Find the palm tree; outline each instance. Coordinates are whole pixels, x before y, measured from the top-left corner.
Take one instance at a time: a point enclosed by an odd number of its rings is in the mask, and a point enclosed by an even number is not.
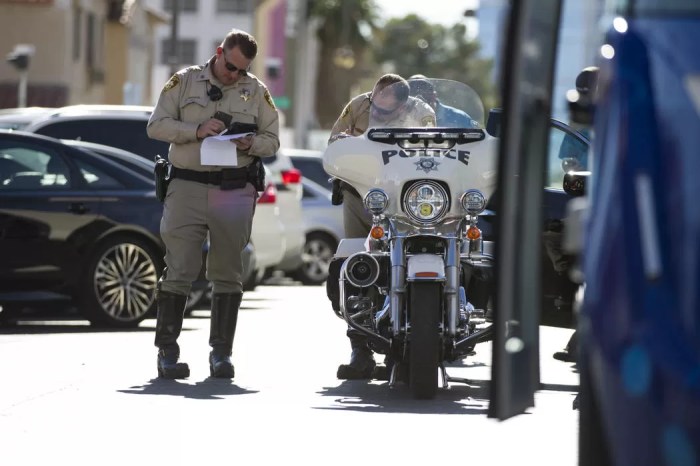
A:
[[[321,45],[316,93],[316,114],[322,128],[330,128],[351,96],[350,91],[353,85],[362,76],[364,59],[369,50],[371,36],[376,29],[377,7],[373,0],[309,0],[309,15],[319,20],[317,35]]]

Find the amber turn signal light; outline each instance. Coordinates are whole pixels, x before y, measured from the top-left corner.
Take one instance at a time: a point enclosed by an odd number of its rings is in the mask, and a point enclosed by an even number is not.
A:
[[[384,237],[384,229],[380,226],[373,226],[370,232],[370,235],[373,239],[378,240]]]
[[[481,236],[481,231],[478,227],[474,226],[470,226],[467,231],[466,235],[469,240],[477,240],[482,237]]]

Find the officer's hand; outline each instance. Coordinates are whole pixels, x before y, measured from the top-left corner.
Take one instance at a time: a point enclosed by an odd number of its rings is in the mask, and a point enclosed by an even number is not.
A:
[[[347,131],[342,131],[333,136],[331,142],[334,142],[340,139],[345,139],[343,138],[351,137],[351,133],[350,135]]]
[[[206,121],[199,125],[196,134],[198,139],[203,139],[209,136],[217,135],[222,132],[226,128],[225,124],[221,121],[213,118]]]
[[[254,136],[250,135],[243,138],[238,139],[234,139],[232,140],[236,145],[238,149],[243,150],[248,150],[251,146],[253,142],[253,137]]]

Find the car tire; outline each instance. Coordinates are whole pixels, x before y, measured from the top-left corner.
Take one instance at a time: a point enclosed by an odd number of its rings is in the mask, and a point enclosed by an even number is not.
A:
[[[302,254],[303,260],[303,264],[292,274],[293,278],[301,282],[306,285],[318,285],[324,283],[328,276],[329,266],[334,255],[337,245],[336,241],[330,236],[321,232],[313,232],[307,235]]]
[[[266,271],[265,269],[257,269],[250,273],[247,279],[243,283],[243,291],[254,291],[256,288],[262,281]]]
[[[155,312],[155,292],[158,281],[163,269],[163,261],[162,252],[142,238],[122,235],[107,238],[96,245],[91,254],[78,298],[80,312],[93,324],[124,328],[135,327],[144,319]]]

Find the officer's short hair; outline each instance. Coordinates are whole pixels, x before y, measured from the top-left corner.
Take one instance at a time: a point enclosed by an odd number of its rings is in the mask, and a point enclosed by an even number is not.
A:
[[[391,73],[381,76],[375,85],[380,90],[390,85],[393,93],[398,102],[405,102],[408,98],[410,89],[407,81],[399,75]]]
[[[226,36],[221,45],[224,50],[230,50],[238,46],[244,56],[251,60],[255,58],[257,54],[257,43],[254,37],[247,32],[237,29],[232,29]]]
[[[410,94],[423,100],[429,102],[433,100],[435,93],[435,89],[432,83],[425,79],[409,79]]]

